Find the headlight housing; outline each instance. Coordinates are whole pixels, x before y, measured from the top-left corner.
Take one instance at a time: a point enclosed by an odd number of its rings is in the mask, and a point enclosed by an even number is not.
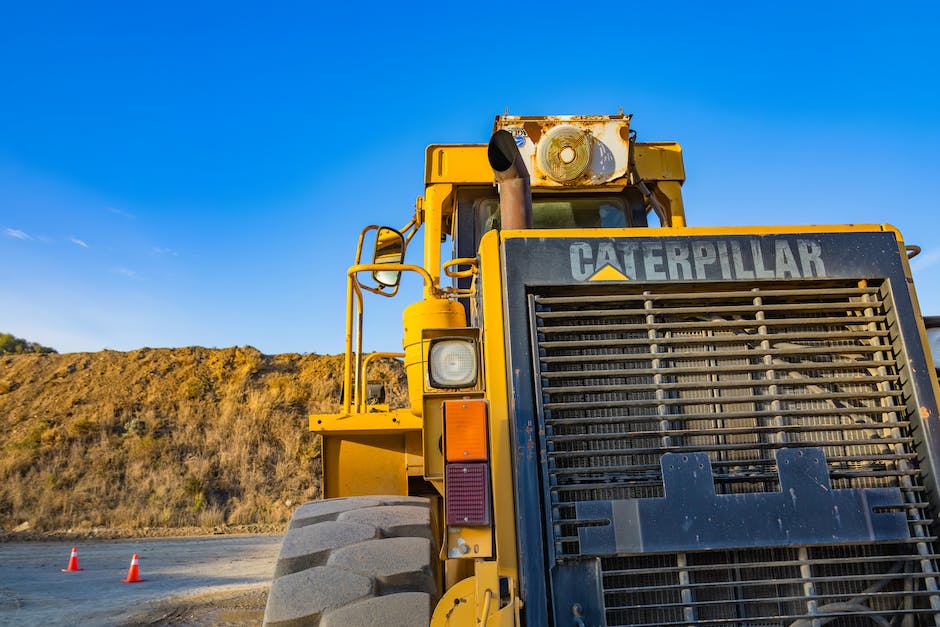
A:
[[[428,379],[431,386],[437,388],[464,388],[476,386],[478,374],[478,363],[476,341],[469,339],[440,338],[432,341],[429,348],[428,365]]]

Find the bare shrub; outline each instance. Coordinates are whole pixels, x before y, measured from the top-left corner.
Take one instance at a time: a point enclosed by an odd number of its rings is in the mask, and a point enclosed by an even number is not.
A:
[[[131,528],[286,523],[297,504],[320,496],[321,439],[308,431],[308,414],[339,411],[343,356],[291,355],[265,356],[249,346],[219,350],[193,348],[55,355],[10,355],[4,363],[4,379],[18,383],[0,397],[0,527],[8,528],[27,520],[37,529],[73,529],[103,526]],[[394,404],[404,399],[402,367],[396,360],[383,360],[370,369],[370,379],[386,381]]]

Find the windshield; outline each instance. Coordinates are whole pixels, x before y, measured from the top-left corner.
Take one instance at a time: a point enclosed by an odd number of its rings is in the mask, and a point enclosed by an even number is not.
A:
[[[533,218],[533,227],[537,229],[592,228],[620,228],[628,226],[626,208],[622,199],[614,196],[594,196],[588,197],[557,198],[543,199],[533,198],[532,204]],[[499,226],[499,200],[492,198],[478,199],[475,211],[477,233],[482,234]]]

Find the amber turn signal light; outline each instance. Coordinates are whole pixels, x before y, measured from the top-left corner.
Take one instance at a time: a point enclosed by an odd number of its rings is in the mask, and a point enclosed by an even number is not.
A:
[[[445,436],[445,453],[447,462],[487,461],[487,406],[484,400],[455,400],[444,402]]]

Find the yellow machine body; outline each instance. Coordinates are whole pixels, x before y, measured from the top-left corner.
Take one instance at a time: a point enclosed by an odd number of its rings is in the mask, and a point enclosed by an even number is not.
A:
[[[424,259],[421,266],[394,265],[403,272],[417,272],[424,281],[424,299],[405,307],[403,350],[410,407],[394,410],[367,406],[364,395],[366,368],[358,348],[362,345],[362,295],[358,275],[375,269],[375,265],[358,263],[350,269],[347,305],[347,363],[343,410],[337,414],[310,416],[310,429],[323,436],[324,497],[372,494],[410,494],[419,478],[426,494],[436,494],[437,520],[444,521],[443,403],[455,399],[484,399],[488,407],[489,473],[493,513],[487,526],[440,525],[443,588],[432,621],[432,626],[475,625],[508,626],[518,624],[522,603],[519,593],[518,519],[511,485],[515,462],[510,432],[512,372],[507,372],[506,309],[501,252],[508,240],[599,237],[597,228],[540,229],[504,231],[493,229],[483,235],[471,258],[441,259],[441,242],[457,233],[459,226],[455,213],[465,189],[495,194],[486,145],[430,145],[426,152],[425,189],[408,230],[424,227]],[[634,166],[611,180],[586,179],[560,185],[540,170],[533,178],[532,193],[592,194],[618,192],[641,183],[648,189],[645,212],[657,216],[661,226],[605,229],[603,237],[669,238],[722,235],[766,235],[895,231],[888,225],[862,225],[688,228],[680,189],[685,177],[681,148],[672,142],[629,143],[625,132],[620,134],[631,149]],[[473,339],[479,347],[479,380],[472,387],[455,390],[430,388],[427,370],[429,341],[455,335]],[[498,120],[497,127],[525,129],[527,138],[548,132],[559,124],[578,125],[578,118],[511,118]],[[592,269],[591,282],[624,281],[624,274],[609,265]],[[627,128],[618,116],[601,116],[590,123],[615,123]],[[468,327],[468,314],[486,324]],[[461,555],[464,546],[477,547]]]

